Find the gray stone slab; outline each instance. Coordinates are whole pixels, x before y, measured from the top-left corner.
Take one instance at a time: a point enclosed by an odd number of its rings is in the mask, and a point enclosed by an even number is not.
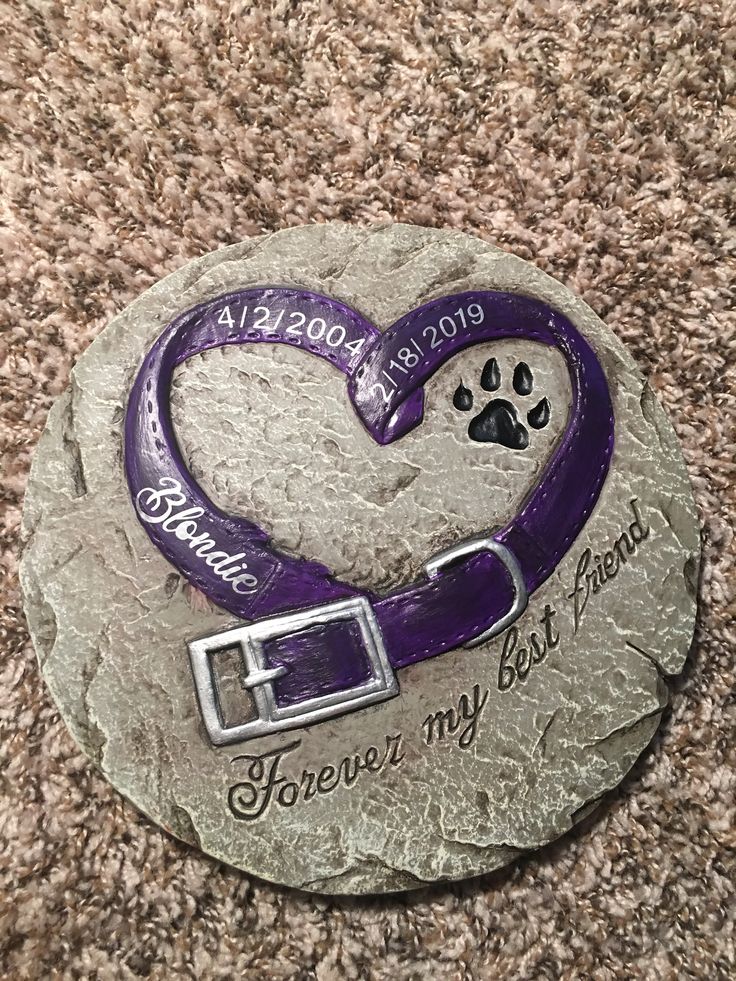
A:
[[[389,891],[486,872],[560,836],[623,777],[653,735],[668,697],[667,676],[681,671],[693,632],[700,539],[689,485],[675,435],[634,361],[585,303],[530,264],[461,233],[394,225],[368,230],[333,223],[284,231],[212,253],[162,280],[117,317],[78,361],[69,388],[52,409],[35,458],[24,510],[25,547],[21,571],[26,611],[44,677],[74,737],[118,789],[156,822],[217,858],[273,881],[324,892]],[[561,641],[508,690],[499,690],[499,667],[510,632],[474,650],[457,650],[401,671],[401,697],[342,718],[238,746],[212,748],[201,725],[186,649],[187,640],[236,623],[192,589],[153,547],[129,503],[122,463],[122,423],[128,391],[144,353],[175,314],[228,290],[273,283],[305,287],[344,300],[384,328],[404,312],[434,297],[471,288],[511,290],[544,299],[570,317],[598,353],[611,387],[617,428],[615,456],[598,505],[578,539],[516,625],[517,653],[551,605]],[[333,368],[304,352],[276,345],[219,349],[193,358],[178,369],[172,395],[174,421],[185,459],[205,490],[222,508],[257,520],[283,550],[324,562],[341,578],[381,591],[408,582],[437,549],[509,519],[533,484],[565,423],[571,388],[560,355],[532,342],[510,341],[470,348],[445,365],[427,385],[425,421],[417,430],[387,448],[374,444],[353,414]],[[536,390],[552,404],[550,425],[532,436],[527,452],[470,443],[463,435],[468,421],[451,408],[458,378],[474,388],[491,349],[501,367],[505,392],[520,358],[534,367]],[[583,549],[602,555],[632,522],[633,497],[651,534],[586,606],[576,633],[569,596]],[[244,754],[276,753],[277,775],[301,787],[293,807],[250,786]],[[441,739],[424,720],[459,704],[467,707],[465,723]],[[304,798],[305,773],[343,767],[335,788]],[[344,773],[374,745],[383,765],[345,785]]]

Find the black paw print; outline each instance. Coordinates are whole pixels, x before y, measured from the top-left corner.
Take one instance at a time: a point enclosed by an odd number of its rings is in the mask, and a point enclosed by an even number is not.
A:
[[[516,407],[506,399],[493,397],[469,423],[468,434],[473,441],[496,443],[515,450],[522,450],[528,447],[529,434],[525,425],[519,419]],[[532,371],[526,363],[522,361],[516,365],[513,376],[513,389],[518,396],[527,397],[532,394],[534,382]],[[501,382],[501,374],[496,358],[489,358],[481,372],[480,385],[485,392],[493,392],[499,389]],[[531,428],[541,430],[549,423],[551,408],[547,398],[543,398],[526,413],[526,421]],[[473,406],[473,393],[461,382],[455,391],[453,398],[454,407],[461,411],[469,411]]]

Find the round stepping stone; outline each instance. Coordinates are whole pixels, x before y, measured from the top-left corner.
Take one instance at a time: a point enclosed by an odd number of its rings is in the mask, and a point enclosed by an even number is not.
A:
[[[488,872],[564,834],[622,779],[652,737],[668,699],[667,679],[682,669],[693,633],[700,533],[676,436],[637,366],[611,332],[581,300],[527,262],[461,233],[398,225],[368,229],[332,224],[291,229],[216,251],[165,278],[119,314],[77,362],[70,386],[53,407],[36,454],[25,504],[22,579],[26,613],[45,680],[75,739],[115,787],[155,822],[214,857],[276,883],[327,893],[387,892]]]

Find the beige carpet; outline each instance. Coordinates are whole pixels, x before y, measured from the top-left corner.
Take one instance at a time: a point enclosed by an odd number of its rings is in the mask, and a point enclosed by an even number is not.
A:
[[[709,0],[545,0],[330,3],[326,0],[221,3],[214,0],[21,0],[0,4],[2,263],[0,267],[0,450],[2,458],[0,677],[0,967],[4,978],[432,979],[734,979],[736,772],[734,677],[734,420],[736,416],[736,334],[732,316],[734,155],[734,4]],[[333,901],[285,892],[215,864],[155,828],[111,790],[77,751],[43,688],[23,620],[16,574],[21,503],[33,450],[53,398],[64,389],[74,360],[106,322],[153,281],[195,256],[263,230],[334,218],[366,223],[395,219],[474,232],[533,261],[578,291],[628,344],[666,407],[682,440],[702,517],[706,558],[698,641],[660,734],[624,785],[587,824],[541,854],[488,878],[393,899]]]

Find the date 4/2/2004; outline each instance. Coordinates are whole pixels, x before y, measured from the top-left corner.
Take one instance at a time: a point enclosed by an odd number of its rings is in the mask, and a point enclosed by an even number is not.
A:
[[[348,352],[348,359],[354,359],[359,355],[365,343],[365,337],[358,334],[354,327],[335,322],[328,316],[311,316],[307,313],[282,306],[277,308],[258,304],[238,306],[234,304],[227,304],[215,312],[216,322],[227,328],[230,338],[246,337],[253,334],[262,334],[271,338],[284,340],[299,346],[317,345],[328,350]]]

